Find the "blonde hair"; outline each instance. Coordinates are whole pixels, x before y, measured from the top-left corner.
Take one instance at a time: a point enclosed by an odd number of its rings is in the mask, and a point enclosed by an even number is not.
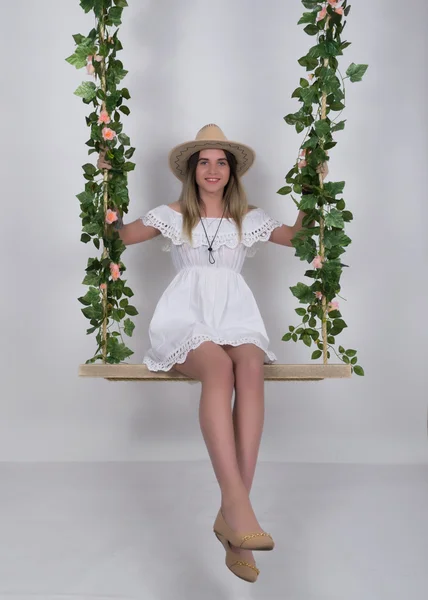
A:
[[[180,211],[183,216],[183,233],[189,240],[192,245],[192,230],[196,226],[200,219],[200,202],[198,186],[196,182],[196,169],[199,158],[199,151],[190,156],[188,160],[186,173],[181,193],[178,201],[180,206]],[[226,212],[235,222],[238,229],[239,241],[242,242],[242,221],[249,208],[257,208],[254,206],[248,205],[246,193],[236,170],[237,162],[235,156],[231,152],[224,150],[227,161],[230,167],[230,175],[229,180],[224,189],[222,204],[222,209],[226,208]]]

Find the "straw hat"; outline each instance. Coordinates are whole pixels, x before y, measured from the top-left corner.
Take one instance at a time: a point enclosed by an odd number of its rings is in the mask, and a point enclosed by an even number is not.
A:
[[[237,158],[237,174],[242,177],[251,166],[255,159],[255,153],[253,149],[244,144],[228,140],[220,128],[214,124],[208,124],[201,128],[197,134],[195,140],[189,141],[176,146],[169,152],[169,166],[174,174],[180,181],[184,181],[187,165],[187,161],[190,156],[201,149],[207,148],[216,148],[230,151]]]

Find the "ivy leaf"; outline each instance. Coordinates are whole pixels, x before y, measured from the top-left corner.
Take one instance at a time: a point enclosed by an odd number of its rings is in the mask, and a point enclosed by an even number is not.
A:
[[[305,32],[309,35],[314,36],[312,35],[317,35],[319,32],[317,25],[313,24],[308,24],[304,29]]]
[[[343,120],[339,122],[331,128],[331,132],[333,132],[337,131],[342,130],[345,128],[345,124],[346,120]]]
[[[335,198],[337,194],[342,194],[345,186],[345,181],[340,181],[338,182],[328,182],[324,184],[324,188],[323,188],[326,195]]]
[[[343,229],[344,225],[343,217],[342,212],[334,208],[330,210],[330,212],[325,215],[325,223],[327,227],[336,227],[342,229]]]
[[[313,293],[310,287],[304,284],[299,282],[296,286],[293,286],[289,288],[294,296],[298,298],[301,303],[311,303],[314,299]]]
[[[290,186],[285,186],[281,188],[276,192],[281,195],[286,195],[292,192],[292,187]]]
[[[363,76],[367,70],[368,69],[368,65],[364,64],[359,64],[351,63],[346,72],[346,74],[350,79],[351,82],[356,82],[361,81]]]
[[[316,133],[319,137],[326,137],[330,132],[330,126],[328,122],[324,119],[320,119],[322,120],[317,121],[314,126]]]
[[[130,337],[132,337],[132,334],[135,328],[135,325],[129,318],[124,321],[124,333]]]
[[[315,24],[316,20],[317,12],[315,11],[311,11],[313,12],[305,12],[299,20],[297,24],[303,24],[308,23]]]
[[[74,94],[82,98],[86,101],[92,101],[96,96],[96,92],[97,88],[93,82],[84,82],[75,90]]]
[[[318,198],[316,195],[311,194],[307,194],[302,197],[302,199],[299,205],[299,209],[305,211],[312,209],[314,209],[317,204]]]

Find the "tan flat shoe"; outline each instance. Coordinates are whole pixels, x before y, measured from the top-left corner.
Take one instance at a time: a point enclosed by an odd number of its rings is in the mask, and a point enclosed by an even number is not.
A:
[[[254,583],[257,579],[260,572],[256,565],[243,560],[237,553],[233,552],[228,541],[224,536],[214,531],[215,534],[224,547],[226,551],[225,564],[234,575],[248,582]]]
[[[274,541],[271,535],[267,532],[243,533],[233,531],[226,522],[220,509],[214,524],[213,529],[219,539],[224,538],[234,546],[244,549],[251,550],[272,550],[274,547]],[[221,536],[220,538],[217,534]]]

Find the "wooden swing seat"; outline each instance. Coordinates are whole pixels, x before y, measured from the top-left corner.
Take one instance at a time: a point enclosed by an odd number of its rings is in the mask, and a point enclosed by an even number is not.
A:
[[[149,370],[145,364],[130,364],[126,363],[114,364],[95,363],[79,365],[79,377],[102,378],[113,381],[196,381],[175,370],[154,372]],[[351,365],[343,364],[273,364],[264,366],[264,381],[316,381],[333,378],[351,378]]]

